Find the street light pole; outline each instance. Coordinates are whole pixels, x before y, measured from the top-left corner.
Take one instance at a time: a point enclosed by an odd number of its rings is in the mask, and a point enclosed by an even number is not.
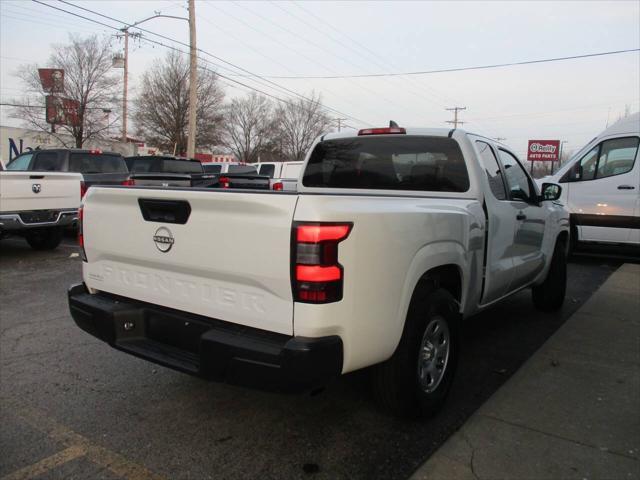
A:
[[[195,9],[195,0],[189,0],[189,19],[190,41],[190,70],[189,93],[188,131],[187,154],[187,158],[193,158],[195,153],[196,135],[196,120],[197,98],[197,59],[196,36]]]

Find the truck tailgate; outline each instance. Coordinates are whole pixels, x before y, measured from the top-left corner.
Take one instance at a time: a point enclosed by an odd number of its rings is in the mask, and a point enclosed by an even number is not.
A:
[[[90,189],[85,200],[83,230],[87,261],[84,265],[83,277],[88,287],[134,299],[252,327],[293,335],[293,303],[290,279],[291,228],[297,199],[295,195],[207,190],[122,188],[97,187]]]
[[[57,210],[66,209],[77,209],[80,204],[80,183],[83,175],[76,173],[46,172],[32,172],[2,171],[0,175],[0,212],[10,212],[53,209]]]

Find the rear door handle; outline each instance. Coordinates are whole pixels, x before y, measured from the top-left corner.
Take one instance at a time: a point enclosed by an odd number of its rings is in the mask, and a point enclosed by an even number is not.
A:
[[[519,220],[525,220],[527,218],[526,215],[520,212],[520,213],[517,214],[516,219]]]
[[[635,187],[631,185],[620,185],[616,188],[619,190],[631,190],[635,189]]]

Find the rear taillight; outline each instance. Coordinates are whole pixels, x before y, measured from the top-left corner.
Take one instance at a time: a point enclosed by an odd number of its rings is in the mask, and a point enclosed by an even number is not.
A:
[[[84,206],[81,205],[78,211],[78,245],[81,251],[80,253],[82,260],[86,263],[87,259],[84,247],[83,225],[84,213]]]
[[[406,129],[401,127],[386,127],[382,128],[372,128],[359,130],[358,135],[361,136],[373,135],[394,134],[406,134]]]
[[[95,155],[102,154],[102,150],[98,149],[91,149],[90,151],[89,149],[89,154]]]
[[[82,200],[87,192],[88,188],[84,181],[81,181],[80,184],[80,190],[81,198]]]
[[[221,188],[227,189],[229,186],[230,182],[228,177],[221,176],[218,180]]]
[[[338,262],[338,244],[347,238],[352,228],[352,223],[295,223],[293,229],[293,273],[293,293],[295,301],[307,303],[330,303],[342,300],[344,274],[343,267]]]
[[[128,179],[121,182],[121,185],[126,186],[135,186],[135,180],[133,179]]]
[[[283,191],[283,183],[281,182],[275,182],[274,184],[273,182],[272,189],[275,191]]]

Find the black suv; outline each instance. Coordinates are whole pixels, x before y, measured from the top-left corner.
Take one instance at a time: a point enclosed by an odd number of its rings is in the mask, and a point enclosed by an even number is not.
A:
[[[70,149],[44,149],[24,152],[12,160],[5,168],[10,171],[50,171],[73,172],[82,173],[84,181],[83,189],[85,189],[93,185],[130,185],[129,172],[124,158],[121,154],[112,152],[104,152],[100,150]]]

